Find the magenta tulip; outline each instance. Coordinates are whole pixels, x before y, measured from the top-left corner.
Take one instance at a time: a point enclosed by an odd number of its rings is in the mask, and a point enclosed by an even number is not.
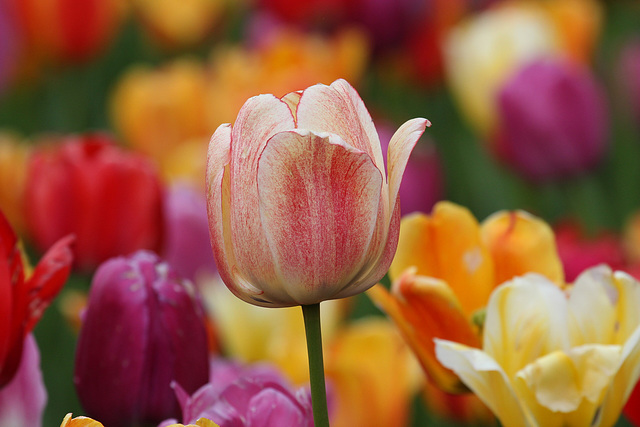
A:
[[[164,235],[165,239],[163,257],[176,271],[179,275],[198,284],[197,277],[204,275],[217,273],[215,262],[212,255],[208,229],[208,223],[205,197],[202,191],[185,184],[187,183],[174,184],[168,191],[164,203],[165,230]]]
[[[548,59],[531,63],[520,70],[504,85],[498,96],[500,123],[495,147],[500,157],[512,168],[532,181],[545,181],[567,177],[587,171],[597,165],[608,149],[606,105],[602,89],[587,69],[569,62]]]
[[[386,273],[395,252],[399,229],[400,207],[398,193],[403,172],[412,149],[428,124],[424,118],[407,121],[394,135],[388,149],[388,178],[385,172],[378,134],[365,105],[355,90],[345,80],[337,80],[329,86],[320,84],[278,98],[272,95],[261,95],[249,99],[241,109],[233,126],[224,123],[215,131],[209,146],[207,177],[207,193],[209,224],[214,254],[221,278],[234,294],[245,301],[259,306],[276,307],[316,304],[324,300],[347,297],[362,292],[375,284]]]
[[[110,427],[129,426],[150,422],[157,423],[166,418],[178,416],[180,409],[170,385],[172,381],[178,381],[187,392],[193,392],[208,381],[209,371],[207,337],[204,314],[191,282],[181,280],[171,268],[150,251],[140,251],[126,258],[120,257],[109,260],[99,267],[92,282],[87,308],[77,344],[74,380],[80,401],[89,416],[94,417]]]

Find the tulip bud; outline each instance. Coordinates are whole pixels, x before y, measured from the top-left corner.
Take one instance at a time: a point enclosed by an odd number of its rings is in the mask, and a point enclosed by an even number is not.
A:
[[[207,173],[207,193],[209,224],[214,255],[222,279],[234,294],[245,301],[259,306],[280,307],[319,303],[324,300],[343,298],[364,292],[385,275],[395,252],[399,230],[400,207],[398,193],[402,176],[411,151],[429,123],[426,119],[413,119],[401,126],[391,139],[388,152],[388,178],[384,166],[378,133],[365,106],[355,90],[345,80],[337,80],[330,86],[320,84],[278,98],[272,95],[261,95],[249,99],[240,111],[234,125],[223,124],[213,134],[209,147]]]
[[[193,392],[207,382],[209,373],[208,349],[204,315],[200,303],[190,282],[182,281],[170,267],[151,252],[139,251],[128,257],[113,258],[100,266],[93,279],[83,325],[78,340],[74,380],[80,401],[88,414],[110,427],[131,426],[141,422],[158,422],[169,417],[175,417],[181,412],[170,385],[175,380],[188,392]]]
[[[197,283],[195,279],[202,274],[211,274],[216,272],[215,262],[212,255],[208,230],[208,222],[206,210],[206,201],[203,193],[187,185],[177,184],[171,187],[165,199],[165,246],[164,257],[180,276],[191,280]]]
[[[544,60],[533,62],[519,70],[503,87],[498,96],[499,122],[495,150],[504,161],[526,177],[534,181],[552,180],[578,174],[596,166],[608,148],[606,107],[603,92],[587,69],[571,63],[557,60]]]
[[[27,221],[30,234],[38,247],[44,248],[65,234],[74,233],[77,237],[77,265],[84,269],[94,268],[101,262],[111,257],[130,253],[138,249],[158,249],[161,242],[162,222],[162,188],[157,172],[149,160],[138,154],[126,151],[116,145],[110,137],[98,133],[65,138],[60,144],[41,147],[33,153],[28,169],[25,200]]]

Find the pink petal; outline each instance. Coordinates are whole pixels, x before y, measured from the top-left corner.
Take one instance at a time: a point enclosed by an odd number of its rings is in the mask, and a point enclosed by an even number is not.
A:
[[[325,132],[337,134],[349,145],[367,153],[373,160],[380,171],[384,171],[383,159],[378,134],[367,109],[359,95],[351,85],[343,79],[338,79],[329,86],[320,84],[307,88],[303,93],[297,108],[297,128],[319,132]]]
[[[268,143],[260,159],[258,171],[258,184],[262,219],[282,284],[292,299],[291,304],[309,304],[332,298],[362,269],[378,216],[383,178],[368,154],[349,146],[337,136],[325,133],[317,134],[303,130],[278,133]]]
[[[271,253],[260,219],[257,181],[256,177],[259,156],[269,139],[278,132],[294,129],[295,125],[291,111],[286,103],[272,95],[261,95],[249,99],[241,109],[232,130],[230,174],[230,204],[228,210],[222,205],[222,217],[231,215],[230,220],[231,238],[237,264],[237,270],[243,274],[245,280],[260,289],[277,280]]]
[[[387,155],[390,211],[393,211],[402,179],[402,177],[412,150],[430,122],[422,118],[415,118],[404,123],[395,133],[391,139]]]

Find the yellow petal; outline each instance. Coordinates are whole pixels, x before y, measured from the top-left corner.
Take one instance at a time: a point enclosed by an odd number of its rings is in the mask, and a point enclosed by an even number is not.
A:
[[[540,358],[517,373],[514,383],[515,388],[523,401],[531,411],[539,425],[560,427],[570,425],[576,426],[589,425],[596,415],[601,401],[619,365],[621,350],[620,346],[589,345],[573,348],[566,352],[560,351],[553,352]]]
[[[327,374],[331,381],[335,395],[335,405],[332,411],[332,427],[366,426],[371,427],[385,427],[393,425],[405,425],[408,418],[413,393],[417,390],[416,378],[420,378],[419,367],[409,349],[392,325],[385,319],[378,317],[362,318],[341,331],[332,342],[328,350],[327,359]]]
[[[513,427],[530,427],[535,426],[526,408],[522,407],[518,400],[507,376],[498,363],[490,356],[481,350],[476,349],[453,342],[436,339],[436,353],[439,360],[446,366],[454,371],[461,379],[493,412],[500,420],[504,426]]]
[[[449,202],[439,202],[434,208],[431,216],[420,214],[410,215],[402,219],[397,252],[389,272],[393,281],[405,270],[412,266],[417,267],[417,274],[441,279],[449,285],[459,300],[464,312],[468,316],[486,304],[494,283],[493,268],[489,253],[483,246],[478,223],[468,209]]]
[[[444,338],[476,347],[480,345],[479,337],[468,319],[461,309],[456,297],[446,283],[436,279],[415,275],[415,269],[410,269],[393,284],[393,290],[391,294],[381,285],[377,285],[367,292],[376,304],[393,320],[416,355],[428,377],[442,389],[451,392],[461,392],[465,391],[457,376],[441,365],[435,357],[434,338]]]
[[[552,229],[542,220],[523,211],[516,211],[512,212],[502,211],[492,215],[482,223],[482,240],[491,253],[495,268],[495,283],[500,284],[517,276],[532,272],[540,273],[559,285],[564,285],[564,274],[562,265],[558,254]]]

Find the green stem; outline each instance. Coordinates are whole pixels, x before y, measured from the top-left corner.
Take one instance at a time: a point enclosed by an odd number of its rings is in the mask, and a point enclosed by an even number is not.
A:
[[[329,422],[327,406],[323,359],[321,329],[320,316],[320,303],[309,305],[302,305],[306,336],[309,364],[311,394],[315,427],[329,427]]]

